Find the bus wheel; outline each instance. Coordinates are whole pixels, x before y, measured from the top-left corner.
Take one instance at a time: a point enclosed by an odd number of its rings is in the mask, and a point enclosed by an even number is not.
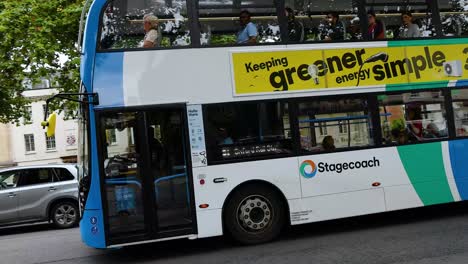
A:
[[[249,185],[236,191],[232,195],[225,208],[224,217],[225,231],[226,229],[233,239],[243,244],[254,244],[263,243],[271,240],[279,235],[285,223],[285,205],[279,194],[274,190],[265,186],[259,186]]]

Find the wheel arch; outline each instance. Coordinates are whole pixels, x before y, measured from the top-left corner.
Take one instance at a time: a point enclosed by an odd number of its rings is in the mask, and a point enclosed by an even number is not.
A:
[[[277,193],[283,202],[285,206],[285,210],[286,224],[287,222],[289,226],[290,224],[290,210],[288,201],[282,190],[272,183],[264,180],[260,180],[256,179],[257,180],[250,180],[242,183],[238,185],[230,191],[223,203],[222,210],[222,215],[221,213],[222,219],[223,233],[225,233],[224,227],[225,221],[224,222],[225,209],[228,202],[232,197],[237,190],[244,188],[247,186],[254,185],[259,186],[257,185],[262,185],[272,189]]]
[[[51,220],[51,212],[55,205],[56,205],[61,202],[66,202],[66,201],[74,203],[78,208],[79,206],[78,200],[76,197],[70,196],[62,196],[64,197],[60,197],[53,199],[55,200],[50,201],[47,207],[46,215],[48,220]]]

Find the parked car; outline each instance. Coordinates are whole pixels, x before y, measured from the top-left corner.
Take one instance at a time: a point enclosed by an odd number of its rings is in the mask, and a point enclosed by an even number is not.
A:
[[[78,195],[77,169],[75,165],[67,164],[57,164],[55,165],[47,165],[33,166],[15,167],[0,169],[0,225],[6,225],[45,221],[50,221],[58,228],[66,228],[76,226],[79,220]]]

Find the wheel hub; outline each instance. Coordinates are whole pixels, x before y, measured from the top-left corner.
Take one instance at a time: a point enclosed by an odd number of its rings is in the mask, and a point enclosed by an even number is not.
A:
[[[75,221],[76,217],[76,213],[75,209],[71,206],[67,205],[63,205],[56,209],[55,218],[56,222],[60,224],[60,225],[64,225],[69,224]]]
[[[267,227],[271,222],[272,210],[269,202],[266,198],[259,196],[251,196],[244,199],[241,203],[238,210],[238,219],[242,226],[248,231],[259,231]]]

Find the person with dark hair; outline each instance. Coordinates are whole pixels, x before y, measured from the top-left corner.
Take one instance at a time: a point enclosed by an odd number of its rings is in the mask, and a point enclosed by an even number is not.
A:
[[[295,15],[293,10],[291,8],[287,7],[285,9],[285,15],[287,16],[288,20],[288,33],[289,41],[298,42],[299,42],[303,41],[304,37],[304,28],[302,24],[295,19]]]
[[[376,19],[376,15],[374,11],[370,9],[367,13],[368,19],[368,24],[367,39],[371,40],[380,39],[384,39],[385,37],[384,27],[382,22],[380,20]]]
[[[322,147],[324,151],[334,151],[335,149],[334,140],[332,136],[328,135],[324,137],[322,143]]]
[[[413,22],[413,17],[410,11],[406,11],[401,14],[402,23],[403,23],[401,27],[400,26],[399,38],[417,38],[421,36],[421,33],[418,25],[414,23]]]
[[[340,20],[339,19],[339,14],[336,12],[332,11],[327,13],[324,23],[319,26],[320,27],[319,29],[321,33],[320,35],[322,40],[330,41],[331,40],[344,40],[344,27]]]
[[[249,11],[245,10],[243,10],[242,12],[241,10],[239,17],[241,28],[238,33],[237,35],[237,39],[236,43],[239,44],[255,44],[257,41],[258,30],[255,24],[251,22],[251,15]]]
[[[407,124],[410,135],[410,141],[419,141],[422,139],[423,135],[422,113],[421,109],[421,105],[420,105],[416,103],[411,103],[407,105],[406,106],[406,112]]]

